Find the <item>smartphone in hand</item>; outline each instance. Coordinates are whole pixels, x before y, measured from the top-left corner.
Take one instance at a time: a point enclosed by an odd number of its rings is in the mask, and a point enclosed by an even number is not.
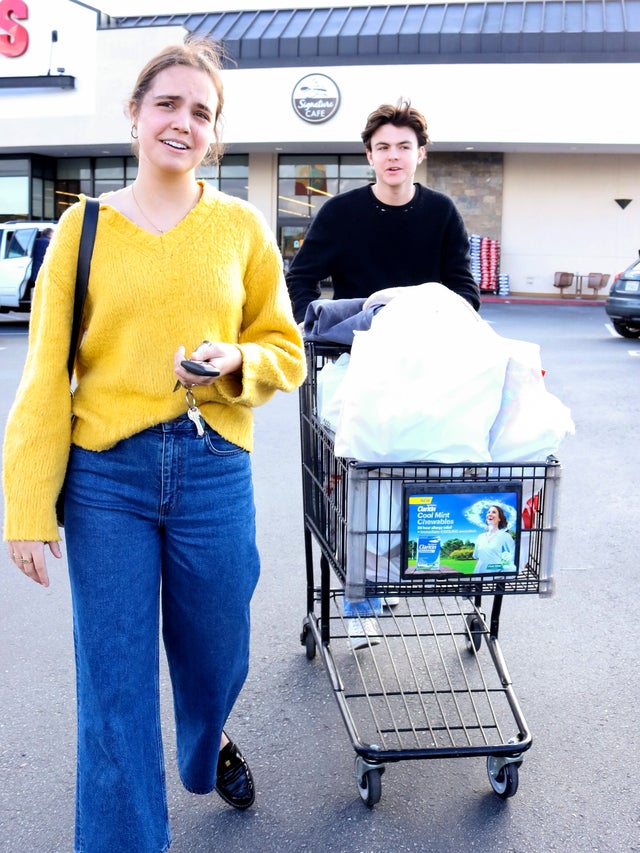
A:
[[[181,366],[187,371],[196,375],[208,377],[215,377],[220,376],[220,370],[214,366],[207,362],[204,362],[185,359],[181,361]]]

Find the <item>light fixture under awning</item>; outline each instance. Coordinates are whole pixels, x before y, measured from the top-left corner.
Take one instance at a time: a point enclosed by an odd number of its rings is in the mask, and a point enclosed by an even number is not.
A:
[[[38,75],[34,76],[0,77],[0,89],[24,89],[28,90],[47,89],[75,89],[75,77],[70,75]]]

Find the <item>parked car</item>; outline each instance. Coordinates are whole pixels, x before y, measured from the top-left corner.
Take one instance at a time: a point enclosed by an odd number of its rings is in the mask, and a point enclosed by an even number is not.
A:
[[[640,257],[617,277],[612,285],[604,308],[611,319],[613,326],[617,333],[626,338],[640,338]]]
[[[37,237],[41,235],[44,229],[56,227],[54,222],[13,221],[9,222],[0,222],[0,313],[12,311],[29,311],[31,306],[30,279],[33,248]]]

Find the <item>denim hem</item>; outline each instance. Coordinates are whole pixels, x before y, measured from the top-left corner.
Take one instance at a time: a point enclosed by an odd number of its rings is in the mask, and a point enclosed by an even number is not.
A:
[[[179,768],[178,769],[178,774],[182,785],[186,791],[190,793],[195,795],[202,796],[212,793],[216,791],[215,785],[209,789],[205,790],[199,790],[192,787],[187,784]]]
[[[201,796],[207,795],[214,792],[216,790],[215,785],[213,788],[206,790],[196,790],[186,785],[183,780],[182,784],[184,788],[190,793]]]
[[[172,839],[170,836],[167,841],[166,846],[163,846],[159,853],[167,853],[172,845]],[[74,847],[74,853],[84,853],[84,848]]]

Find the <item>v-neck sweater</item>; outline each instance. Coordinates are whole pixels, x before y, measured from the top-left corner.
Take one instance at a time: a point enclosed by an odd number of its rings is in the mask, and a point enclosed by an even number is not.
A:
[[[85,204],[84,197],[61,217],[36,286],[24,372],[7,423],[4,444],[5,539],[52,540],[59,538],[55,517],[55,501],[64,480],[70,442],[88,450],[101,451],[142,430],[186,413],[185,390],[174,391],[173,355],[181,344],[189,355],[203,340],[236,344],[243,355],[242,376],[223,376],[211,386],[194,388],[196,402],[206,422],[228,440],[249,451],[253,443],[252,407],[265,403],[278,390],[291,391],[303,381],[305,369],[301,337],[293,319],[277,243],[262,216],[253,206],[202,183],[202,198],[185,218],[169,231],[157,236],[139,227],[109,204],[107,195],[101,202],[83,322],[85,333],[76,361],[76,387],[71,400],[67,365],[79,240]],[[71,408],[75,417],[71,433]]]

